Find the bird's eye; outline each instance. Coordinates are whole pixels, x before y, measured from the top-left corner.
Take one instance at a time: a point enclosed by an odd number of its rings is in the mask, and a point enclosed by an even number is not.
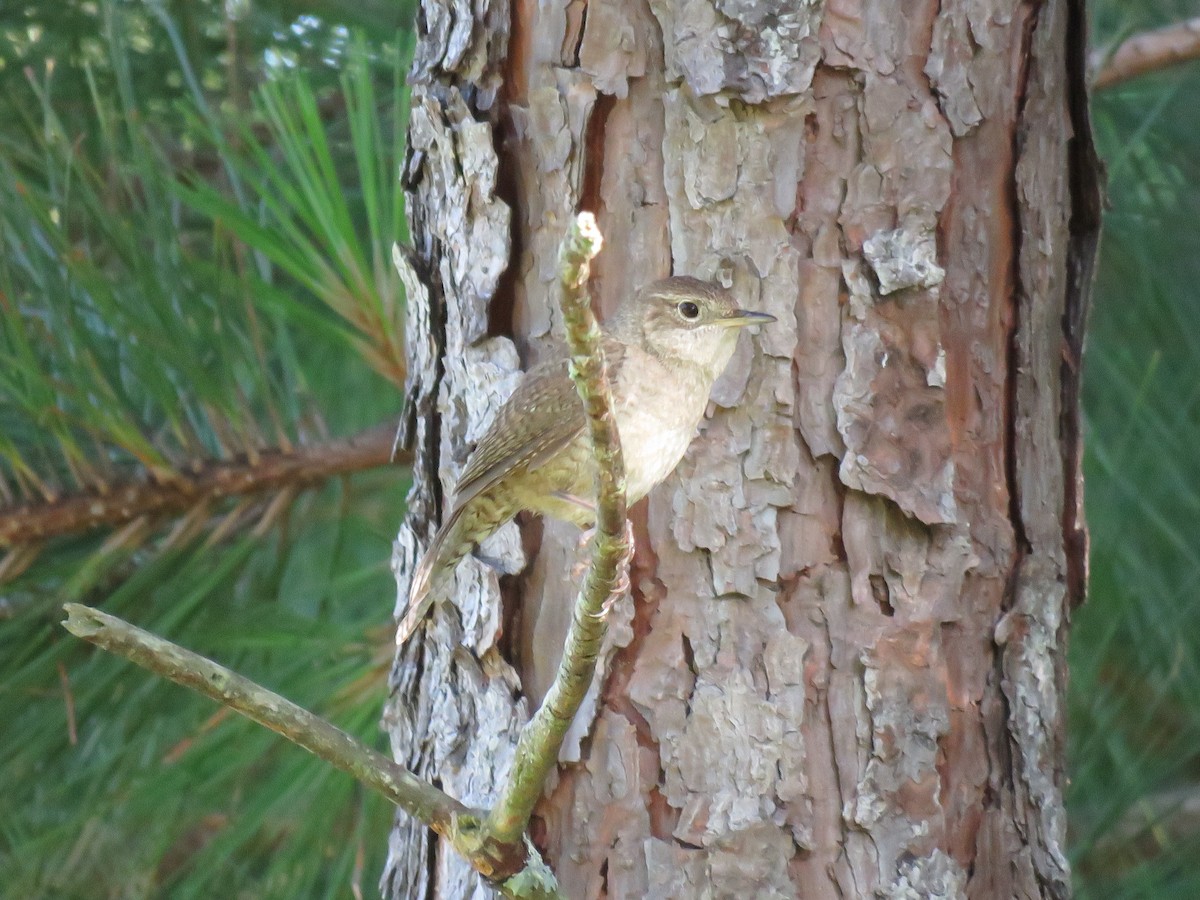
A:
[[[695,303],[690,301],[683,301],[678,304],[677,308],[679,312],[685,319],[694,320],[698,318],[700,314],[699,306]]]

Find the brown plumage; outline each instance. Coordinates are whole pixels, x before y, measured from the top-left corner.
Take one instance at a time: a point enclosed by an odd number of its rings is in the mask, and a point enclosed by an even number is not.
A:
[[[449,513],[413,575],[408,608],[398,630],[398,641],[405,641],[446,586],[462,557],[521,510],[528,510],[588,527],[594,519],[594,466],[588,442],[584,410],[564,359],[543,363],[527,373],[477,445],[459,479]],[[622,304],[606,332],[603,343],[626,467],[628,503],[633,504],[669,475],[686,451],[706,408],[710,389],[731,358],[741,326],[773,321],[772,315],[743,311],[724,288],[689,277],[672,277],[648,285]]]

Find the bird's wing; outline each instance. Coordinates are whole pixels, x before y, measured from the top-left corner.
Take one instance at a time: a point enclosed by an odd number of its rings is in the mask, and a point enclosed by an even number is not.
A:
[[[527,373],[480,440],[465,467],[455,488],[454,507],[460,507],[501,480],[518,467],[533,468],[545,462],[576,439],[586,428],[585,413],[574,384],[569,377],[567,359],[544,362]],[[618,342],[606,338],[604,348],[610,382],[614,381],[624,357],[624,347]],[[533,415],[543,425],[533,432],[528,425]]]

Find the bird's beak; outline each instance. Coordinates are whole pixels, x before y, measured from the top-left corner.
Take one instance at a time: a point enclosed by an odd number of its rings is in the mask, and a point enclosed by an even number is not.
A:
[[[713,324],[725,327],[742,327],[763,324],[776,321],[776,317],[767,313],[740,309],[736,309],[716,320]]]

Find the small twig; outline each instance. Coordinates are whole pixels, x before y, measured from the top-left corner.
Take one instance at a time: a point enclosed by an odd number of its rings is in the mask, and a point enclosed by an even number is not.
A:
[[[1090,67],[1094,73],[1093,86],[1096,90],[1107,88],[1148,73],[1200,58],[1200,16],[1162,28],[1136,34],[1121,42],[1111,54],[1103,50],[1093,53]]]
[[[624,591],[623,577],[628,565],[629,543],[626,533],[625,471],[598,325],[591,311],[586,286],[591,261],[601,248],[602,238],[591,213],[580,213],[563,243],[559,266],[562,310],[571,357],[571,374],[587,412],[594,459],[597,467],[597,522],[590,568],[579,593],[559,668],[546,698],[520,736],[511,773],[484,827],[492,838],[502,844],[517,841],[522,837],[549,773],[557,763],[561,743],[590,686],[606,629],[605,608]]]

